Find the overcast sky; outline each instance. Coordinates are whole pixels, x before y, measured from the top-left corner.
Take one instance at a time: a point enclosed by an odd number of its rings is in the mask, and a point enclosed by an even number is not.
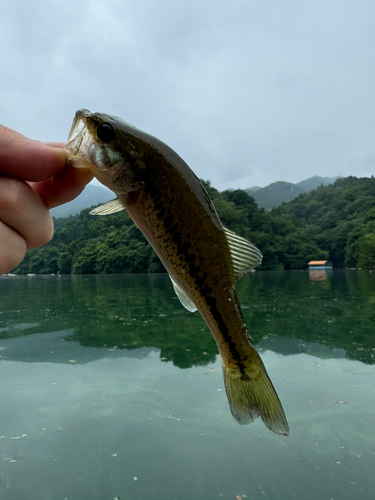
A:
[[[199,177],[210,180],[217,189],[265,186],[278,180],[297,182],[312,176],[372,176],[375,167],[375,0],[52,0],[0,0],[0,122],[28,136],[45,141],[66,140],[75,111],[81,108],[113,114],[164,141],[183,157]]]

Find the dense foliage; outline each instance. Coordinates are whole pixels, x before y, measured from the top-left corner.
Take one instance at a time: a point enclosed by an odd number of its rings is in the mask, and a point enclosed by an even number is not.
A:
[[[163,272],[163,267],[141,233],[132,222],[125,211],[107,216],[93,216],[89,214],[90,209],[86,209],[56,230],[53,240],[43,247],[31,250],[16,271],[20,273],[35,273],[48,274],[52,273],[69,274],[126,273]]]
[[[242,190],[226,191],[220,193],[205,183],[206,188],[224,225],[253,242],[262,252],[263,260],[259,269],[297,269],[307,267],[307,261],[314,259],[324,259],[328,258],[328,252],[320,249],[316,243],[307,237],[303,228],[292,218],[282,216],[276,212],[258,208],[253,198]]]
[[[308,238],[329,253],[329,258],[333,263],[334,267],[352,267],[375,268],[375,177],[367,178],[348,177],[337,180],[334,185],[319,188],[309,193],[301,195],[296,199],[272,211],[282,217],[295,218],[301,224]]]
[[[375,267],[375,179],[349,177],[337,180],[335,184],[301,195],[297,199],[270,211],[259,208],[252,197],[240,190],[219,192],[206,181],[204,184],[224,225],[256,244],[264,256],[260,269],[294,269],[305,268],[309,260],[331,259],[335,267]],[[22,274],[28,273],[57,274],[164,272],[164,268],[143,236],[124,211],[108,216],[91,216],[88,209],[75,216],[58,222],[53,240],[47,246],[29,251],[25,259],[15,272]]]

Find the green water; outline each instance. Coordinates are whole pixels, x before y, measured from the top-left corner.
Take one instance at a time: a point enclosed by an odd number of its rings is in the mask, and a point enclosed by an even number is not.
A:
[[[150,500],[159,499],[194,500],[229,499],[310,500],[373,499],[375,482],[375,274],[364,271],[335,271],[328,275],[297,272],[253,272],[240,280],[237,288],[247,325],[283,403],[291,429],[289,438],[276,436],[265,428],[260,420],[242,428],[231,417],[223,385],[220,361],[215,343],[199,314],[185,311],[175,296],[167,275],[42,277],[1,277],[0,285],[0,500]]]

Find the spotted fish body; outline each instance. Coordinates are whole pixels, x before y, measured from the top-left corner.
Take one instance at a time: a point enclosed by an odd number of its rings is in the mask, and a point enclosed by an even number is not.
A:
[[[70,164],[77,167],[90,168],[99,181],[108,187],[117,195],[116,199],[94,210],[94,214],[103,215],[125,209],[154,249],[171,277],[174,288],[183,305],[190,311],[198,310],[213,334],[222,358],[225,386],[232,414],[240,424],[247,424],[260,416],[268,428],[277,433],[288,435],[289,429],[281,404],[258,353],[252,345],[243,318],[235,289],[235,281],[243,274],[260,263],[262,256],[258,249],[249,242],[223,227],[207,194],[199,180],[185,162],[170,148],[162,142],[113,116],[81,110],[76,113],[66,148]]]

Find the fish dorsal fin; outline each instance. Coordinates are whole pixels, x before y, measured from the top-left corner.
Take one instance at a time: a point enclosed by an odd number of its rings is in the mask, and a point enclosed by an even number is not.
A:
[[[247,272],[254,268],[261,263],[263,255],[258,248],[249,241],[244,238],[237,235],[232,231],[226,228],[224,228],[225,233],[229,246],[235,277],[237,279]]]
[[[177,284],[173,279],[174,278],[170,277],[173,285],[174,290],[177,296],[182,304],[187,310],[191,312],[196,312],[197,308],[193,302],[186,295]]]
[[[115,197],[115,199],[105,203],[105,204],[99,206],[90,211],[90,215],[106,215],[118,212],[122,210],[124,210],[124,208],[119,199]]]

